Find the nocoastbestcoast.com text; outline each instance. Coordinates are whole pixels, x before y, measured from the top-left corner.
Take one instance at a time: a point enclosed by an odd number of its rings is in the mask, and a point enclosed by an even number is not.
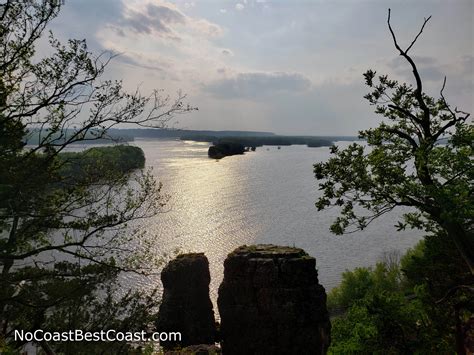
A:
[[[181,332],[158,332],[148,333],[144,331],[138,332],[125,332],[113,330],[104,330],[92,332],[88,331],[84,331],[79,329],[66,331],[56,331],[52,332],[39,329],[34,331],[14,330],[14,337],[15,341],[26,341],[30,342],[55,341],[78,342],[113,342],[117,341],[138,342],[143,342],[152,341],[156,342],[169,341],[181,341]]]

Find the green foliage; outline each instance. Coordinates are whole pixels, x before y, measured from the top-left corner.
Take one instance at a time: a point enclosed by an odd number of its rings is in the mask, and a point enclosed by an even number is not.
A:
[[[420,31],[408,48],[404,50],[399,46],[390,24],[389,9],[388,25],[396,48],[412,69],[416,86],[404,84],[368,69],[364,76],[366,84],[371,90],[365,97],[384,121],[377,127],[360,132],[360,138],[367,140],[367,147],[355,143],[342,150],[336,147],[331,148],[331,159],[314,165],[315,177],[320,181],[322,195],[315,204],[319,211],[333,205],[340,208],[340,214],[331,227],[332,233],[343,234],[349,229],[362,230],[376,218],[398,207],[412,207],[397,224],[399,230],[408,227],[422,229],[429,233],[425,240],[403,257],[399,265],[378,263],[374,268],[361,268],[344,274],[341,286],[331,292],[328,303],[332,309],[342,308],[348,310],[344,316],[333,320],[331,353],[346,353],[394,353],[460,353],[464,351],[463,327],[474,314],[473,296],[474,248],[473,220],[474,214],[473,182],[474,178],[474,126],[468,122],[469,114],[450,107],[443,96],[444,82],[437,100],[423,93],[423,84],[415,63],[408,53],[422,32],[430,18],[426,19]]]
[[[353,271],[346,271],[343,275],[343,279],[340,285],[331,291],[328,297],[328,305],[330,312],[341,308],[347,311],[345,315],[332,320],[332,344],[330,350],[331,354],[352,353],[360,353],[391,354],[406,353],[409,349],[413,349],[416,339],[411,338],[417,329],[417,321],[421,316],[417,302],[408,301],[405,294],[408,290],[402,287],[402,274],[398,265],[390,265],[386,262],[378,262],[374,268],[357,268]]]
[[[411,249],[401,258],[399,263],[378,262],[374,268],[359,268],[344,273],[342,283],[328,294],[328,305],[330,312],[344,311],[344,315],[332,318],[332,343],[329,350],[331,354],[352,353],[366,354],[371,353],[379,354],[418,353],[453,353],[456,349],[456,325],[466,323],[474,313],[474,303],[471,291],[461,286],[469,285],[472,280],[469,272],[450,239],[443,235],[431,235]],[[458,290],[449,297],[444,297],[453,290]]]
[[[53,268],[49,270],[42,270],[34,267],[22,269],[21,274],[16,274],[18,278],[31,280],[18,288],[15,298],[15,303],[19,306],[10,308],[3,314],[9,319],[14,319],[16,329],[33,330],[39,327],[45,331],[55,332],[73,329],[79,329],[85,331],[112,330],[127,332],[147,330],[155,315],[158,303],[156,292],[147,295],[130,291],[121,297],[117,297],[118,285],[116,281],[119,272],[105,265],[89,265],[82,267],[77,264],[67,262],[55,263]],[[127,353],[132,349],[132,345],[125,342],[108,343],[68,342],[63,342],[52,345],[57,353],[66,354],[80,354],[103,353],[110,354]],[[10,344],[10,348],[17,348],[23,344],[19,342]],[[60,306],[51,307],[52,300],[60,301]],[[29,304],[35,307],[20,307]]]
[[[378,262],[374,268],[359,267],[352,271],[343,272],[341,284],[330,292],[328,299],[328,306],[329,310],[340,307],[349,308],[357,300],[362,300],[368,293],[378,294],[386,291],[395,292],[400,289],[400,278],[401,276],[399,268],[389,268],[387,264],[383,262]]]
[[[245,146],[239,143],[219,143],[217,144],[209,147],[208,152],[208,157],[216,159],[220,159],[226,156],[236,155],[240,154],[244,154],[245,150]]]
[[[60,161],[61,168],[59,173],[63,176],[65,180],[76,180],[91,179],[94,181],[99,181],[109,174],[126,174],[131,172],[136,169],[143,169],[145,165],[145,158],[144,153],[139,147],[120,145],[108,147],[96,147],[88,149],[82,152],[72,152],[62,153],[57,157]]]
[[[162,259],[150,251],[154,242],[135,222],[159,213],[166,200],[160,193],[161,185],[155,181],[150,171],[144,169],[144,156],[140,148],[125,146],[93,148],[80,153],[67,152],[72,144],[114,139],[108,130],[117,125],[128,123],[142,126],[163,128],[174,115],[195,110],[182,102],[185,96],[179,93],[175,101],[155,91],[149,96],[124,92],[121,81],[101,80],[107,63],[113,58],[89,52],[86,41],[72,39],[63,44],[49,32],[49,55],[42,57],[36,54],[35,46],[44,33],[49,22],[59,14],[61,1],[45,0],[14,1],[6,0],[0,7],[0,315],[0,344],[2,353],[19,352],[24,344],[13,341],[12,333],[16,329],[31,331],[38,329],[65,330],[146,329],[156,306],[156,298],[139,293],[131,293],[119,298],[115,291],[120,286],[118,275],[123,272],[147,275],[156,270]],[[126,352],[130,345],[124,342],[115,344],[82,344],[84,353],[111,353]],[[50,347],[60,353],[73,354],[80,353],[78,344],[38,344],[47,352]]]
[[[353,304],[344,318],[338,318],[332,322],[332,345],[329,353],[336,354],[350,353],[369,354],[391,354],[410,353],[418,345],[417,332],[417,321],[421,315],[419,310],[414,303],[407,302],[402,294],[389,292],[375,293],[370,293]]]
[[[415,63],[408,53],[413,44],[404,51],[399,46],[390,26],[396,48],[411,68],[416,82],[415,86],[389,79],[387,75],[376,75],[375,71],[369,70],[364,74],[366,85],[372,90],[365,97],[375,108],[375,112],[383,117],[383,122],[377,127],[360,132],[360,138],[367,140],[367,147],[355,143],[343,150],[336,147],[331,147],[331,157],[328,161],[314,164],[315,177],[321,181],[319,185],[322,195],[315,204],[319,211],[333,205],[340,208],[340,215],[331,226],[331,231],[340,235],[349,230],[365,229],[375,218],[398,207],[413,207],[414,211],[407,212],[398,224],[399,229],[410,227],[432,232],[442,232],[455,242],[456,247],[470,269],[474,274],[474,236],[472,221],[474,217],[474,159],[474,127],[468,120],[469,114],[450,107],[443,96],[444,83],[438,99],[430,97],[423,92],[422,81]]]

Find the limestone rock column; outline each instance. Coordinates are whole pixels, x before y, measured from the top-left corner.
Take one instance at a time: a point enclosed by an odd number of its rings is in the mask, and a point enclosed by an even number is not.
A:
[[[221,333],[223,355],[242,354],[325,354],[330,342],[330,325],[328,312],[326,306],[326,293],[318,281],[315,258],[311,257],[302,249],[269,245],[241,246],[229,254],[224,263],[224,279],[219,288],[218,304],[221,320]]]
[[[165,342],[161,344],[165,349],[170,349],[178,345],[182,347],[199,344],[214,344],[216,331],[213,306],[209,296],[209,286],[210,282],[209,263],[207,257],[202,253],[193,253],[180,255],[167,264],[160,275],[164,288],[162,302],[160,306],[156,324],[158,332],[181,332],[182,338],[181,342]]]

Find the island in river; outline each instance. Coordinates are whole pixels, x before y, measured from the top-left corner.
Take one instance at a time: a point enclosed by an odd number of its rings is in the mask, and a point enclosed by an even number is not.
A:
[[[194,136],[192,140],[204,141],[207,142],[212,141],[213,145],[209,147],[208,154],[209,157],[215,159],[220,159],[224,157],[239,154],[244,154],[245,151],[254,150],[258,147],[265,145],[276,146],[280,149],[280,146],[299,145],[306,145],[309,147],[316,147],[329,146],[333,144],[332,140],[325,138],[306,136],[282,136],[275,135],[271,136],[243,136],[216,138],[216,140],[209,140],[213,137],[204,137]]]

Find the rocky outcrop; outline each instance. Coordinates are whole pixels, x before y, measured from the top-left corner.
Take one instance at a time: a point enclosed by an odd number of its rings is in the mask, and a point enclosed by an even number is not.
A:
[[[218,346],[214,345],[204,344],[200,344],[202,345],[192,345],[184,348],[173,350],[166,351],[165,350],[164,355],[215,355],[222,354],[221,350]]]
[[[326,302],[326,294],[324,289],[318,282],[315,259],[306,254],[302,249],[270,245],[241,246],[227,256],[224,265],[224,279],[219,288],[218,304],[221,320],[221,334],[223,354],[229,355],[236,354],[325,354],[330,342],[330,325]]]
[[[158,332],[180,332],[182,338],[180,342],[165,342],[160,344],[166,349],[171,349],[177,346],[184,347],[199,344],[214,344],[216,331],[214,315],[212,303],[209,297],[209,291],[210,277],[208,260],[203,253],[182,254],[169,263],[163,270],[161,275],[164,291],[156,325]]]

